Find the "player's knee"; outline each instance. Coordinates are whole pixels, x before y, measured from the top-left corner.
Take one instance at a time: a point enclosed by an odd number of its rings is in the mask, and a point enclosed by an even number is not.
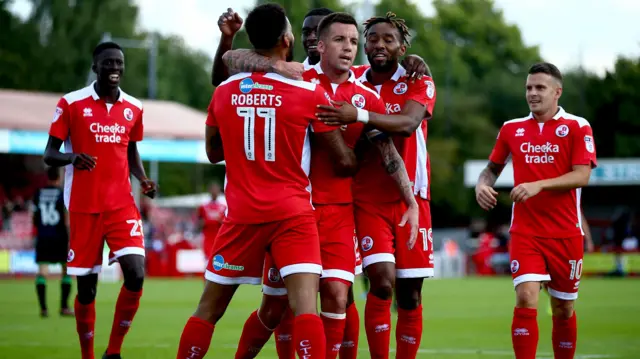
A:
[[[340,313],[344,313],[347,308],[349,287],[344,283],[336,281],[329,281],[322,284],[321,289],[321,308],[323,312]]]
[[[277,327],[280,323],[286,312],[288,305],[287,297],[263,296],[263,301],[261,306],[258,312],[258,316],[263,325],[269,329],[273,329]]]
[[[385,277],[380,277],[375,281],[371,280],[370,289],[370,293],[380,299],[386,300],[391,299],[393,295],[394,286],[393,279]]]
[[[421,293],[418,291],[403,291],[402,293],[398,292],[396,296],[396,299],[398,307],[405,310],[413,310],[419,307],[421,303]]]
[[[135,259],[137,260],[131,260],[127,261],[126,265],[121,266],[123,269],[124,285],[127,290],[134,292],[138,292],[142,289],[144,281],[145,270],[144,265],[144,258],[138,258],[142,260]]]
[[[86,277],[92,277],[97,275],[93,275],[78,277],[77,298],[80,304],[86,305],[91,304],[95,300],[97,292],[97,283],[91,278]]]
[[[574,312],[574,301],[570,300],[563,300],[552,298],[552,308],[553,316],[557,318],[564,319],[569,319],[573,316]]]
[[[520,308],[537,308],[538,301],[539,295],[539,284],[534,282],[529,282],[520,284],[516,289],[516,306]]]

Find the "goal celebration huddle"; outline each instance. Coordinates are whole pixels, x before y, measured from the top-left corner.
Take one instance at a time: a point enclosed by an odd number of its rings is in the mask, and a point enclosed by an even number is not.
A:
[[[263,4],[252,9],[244,20],[230,8],[217,19],[222,35],[210,78],[215,87],[207,113],[205,129],[206,156],[213,165],[225,161],[225,214],[214,240],[208,242],[204,289],[180,336],[176,359],[218,357],[211,338],[240,284],[261,285],[263,294],[257,310],[247,314],[234,358],[255,358],[273,335],[279,358],[416,358],[423,340],[423,312],[438,310],[422,303],[422,294],[435,274],[431,208],[431,159],[439,155],[428,151],[428,128],[436,103],[436,85],[423,58],[411,52],[409,27],[391,11],[358,24],[352,15],[323,8],[309,10],[303,21],[301,41],[307,56],[303,64],[292,61],[295,38],[284,8],[276,4]],[[587,186],[597,154],[589,122],[558,107],[563,82],[561,72],[551,63],[532,64],[524,83],[530,115],[504,122],[475,191],[479,206],[488,211],[498,204],[495,182],[509,160],[513,163],[515,186],[510,195],[513,205],[510,252],[515,304],[510,334],[516,359],[535,359],[538,342],[537,308],[540,290],[547,289],[553,311],[553,350],[555,359],[574,359],[577,343],[577,319],[575,309],[582,268],[585,221],[581,211],[581,188]],[[125,279],[116,304],[111,335],[102,358],[120,359],[124,340],[135,318],[143,291],[145,255],[140,215],[133,201],[129,173],[139,180],[144,194],[153,199],[157,185],[147,178],[136,143],[143,140],[143,104],[119,88],[124,71],[124,52],[115,42],[100,43],[92,55],[97,81],[60,99],[51,126],[44,161],[51,167],[65,167],[64,201],[69,213],[68,275],[76,275],[78,290],[74,306],[77,332],[83,359],[94,359],[95,297],[105,241],[110,248],[110,263],[119,262]],[[370,282],[363,313],[356,308],[353,284],[357,276],[365,276]],[[235,34],[244,26],[252,49],[231,49]],[[355,66],[362,35],[368,64]],[[366,352],[358,341],[361,330],[367,335]]]

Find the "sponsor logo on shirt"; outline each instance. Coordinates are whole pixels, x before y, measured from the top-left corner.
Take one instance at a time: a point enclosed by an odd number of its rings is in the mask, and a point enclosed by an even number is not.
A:
[[[524,136],[525,132],[525,129],[523,128],[518,128],[515,135],[516,137],[520,137]]]
[[[386,103],[386,113],[388,114],[392,114],[401,112],[401,108],[399,104],[396,104]]]
[[[95,139],[97,143],[121,143],[122,139],[120,135],[125,134],[126,130],[124,126],[117,124],[110,125],[106,126],[95,122],[90,124],[89,128],[92,133],[94,133]]]
[[[242,271],[244,270],[244,266],[231,265],[231,264],[226,263],[222,255],[216,254],[218,255],[213,256],[212,263],[214,270],[219,271],[223,269],[234,271]]]
[[[90,108],[84,108],[83,111],[83,117],[92,117],[93,115],[92,113],[92,109]]]
[[[523,142],[520,147],[521,152],[525,154],[525,162],[528,164],[550,164],[555,162],[554,153],[559,153],[560,149],[559,145],[548,142],[542,145],[534,145],[529,142]]]
[[[273,90],[273,86],[269,85],[266,85],[255,82],[250,78],[245,78],[241,82],[240,81],[239,88],[242,93],[246,94],[250,92],[254,89],[269,90]]]

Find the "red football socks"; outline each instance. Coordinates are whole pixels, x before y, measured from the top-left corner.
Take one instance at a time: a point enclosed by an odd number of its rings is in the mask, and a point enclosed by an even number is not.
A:
[[[339,355],[340,359],[357,359],[360,322],[359,314],[355,303],[353,303],[347,308],[346,315],[346,320],[343,340]]]
[[[95,302],[85,305],[81,304],[76,297],[74,305],[77,333],[78,333],[81,350],[81,359],[94,359],[94,332],[96,316],[95,307]]]
[[[417,308],[412,310],[407,310],[398,308],[398,318],[396,330],[396,358],[409,359],[415,359],[417,355],[421,340],[423,328],[422,305]]]
[[[293,336],[293,329],[294,317],[293,313],[289,307],[283,318],[278,326],[275,330],[275,334],[276,348],[278,355],[278,359],[295,359],[296,353],[292,340]]]
[[[516,359],[535,359],[536,355],[537,347],[539,336],[537,320],[537,309],[527,308],[515,308],[512,324],[512,341]]]
[[[113,323],[107,350],[107,354],[117,354],[121,353],[122,344],[125,336],[129,330],[132,322],[139,307],[140,299],[142,295],[142,289],[138,292],[132,292],[128,290],[123,286],[118,297],[116,305]]]
[[[190,317],[183,331],[181,336],[177,355],[176,359],[199,359],[204,358],[208,350],[214,330],[214,325],[206,321],[196,317]]]
[[[346,314],[325,313],[323,312],[320,316],[323,323],[326,340],[326,359],[335,359],[338,355],[343,341],[346,318]]]
[[[324,332],[323,323],[319,316],[315,314],[303,314],[295,317],[294,321],[293,336],[296,351],[300,359],[324,359],[326,355],[326,340]]]
[[[271,336],[273,330],[267,329],[258,317],[258,312],[256,309],[250,316],[245,323],[240,339],[235,357],[235,359],[246,359],[255,358]]]
[[[389,355],[391,324],[391,299],[385,300],[379,298],[368,292],[365,308],[365,327],[371,359],[388,359]]]
[[[577,341],[577,320],[575,312],[574,312],[572,317],[568,319],[553,317],[552,341],[553,345],[554,357],[556,359],[573,359],[575,354]]]

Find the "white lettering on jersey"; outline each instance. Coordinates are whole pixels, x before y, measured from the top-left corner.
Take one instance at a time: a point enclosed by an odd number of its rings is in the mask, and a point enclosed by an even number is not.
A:
[[[554,163],[555,157],[551,154],[555,153],[559,153],[560,149],[558,145],[548,142],[542,145],[533,145],[529,142],[523,142],[520,147],[521,152],[525,154],[525,162],[529,164],[539,164]]]
[[[121,143],[121,138],[118,134],[123,134],[126,132],[126,128],[118,124],[107,126],[102,125],[98,123],[91,123],[90,127],[90,131],[95,134],[95,139],[97,143]]]
[[[256,93],[254,94],[232,94],[231,99],[231,105],[236,106],[261,106],[280,107],[282,104],[282,96],[270,94],[262,94]]]
[[[399,104],[396,104],[386,103],[386,110],[387,114],[401,113],[401,108]]]

